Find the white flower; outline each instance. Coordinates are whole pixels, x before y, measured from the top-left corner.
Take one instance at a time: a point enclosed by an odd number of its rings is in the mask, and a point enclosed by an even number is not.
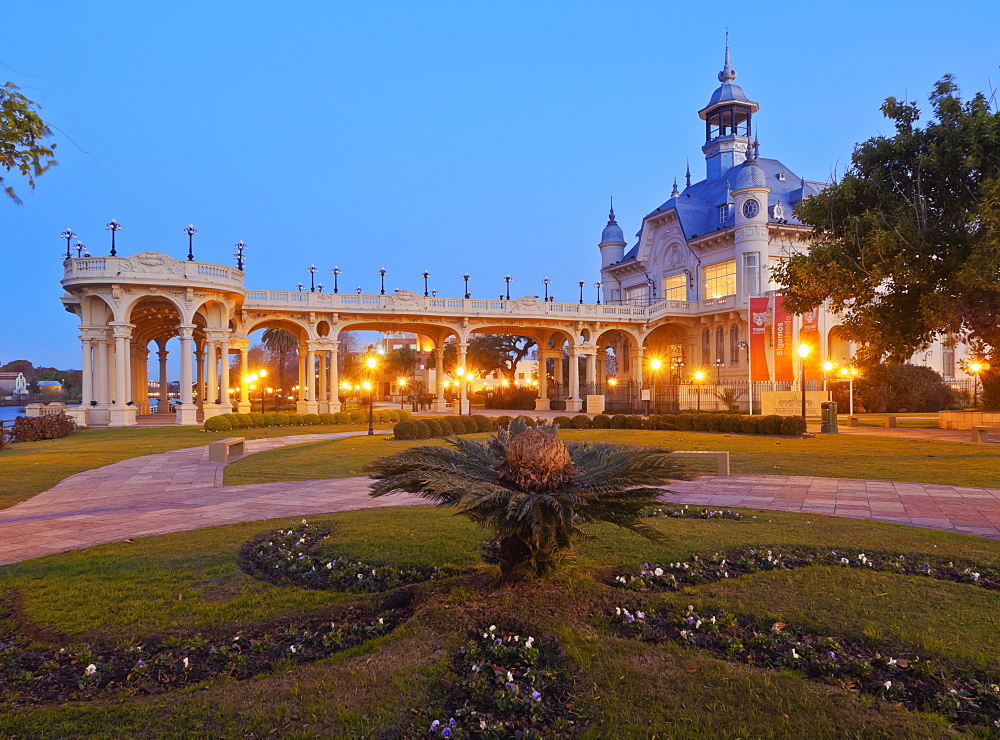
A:
[[[791,656],[795,659],[799,659],[800,657],[799,655],[794,648],[791,651]]]
[[[489,632],[493,632],[497,629],[496,625],[491,625],[489,628]]]
[[[509,682],[513,682],[514,678],[512,673],[513,672],[509,671],[507,673],[507,678]]]
[[[332,562],[328,562],[326,566],[327,569],[330,570],[332,569]]]
[[[188,657],[184,657],[182,663],[183,661],[183,667],[188,668],[190,664],[189,659]]]
[[[617,607],[616,608],[616,614],[617,616],[621,616],[622,611],[621,608]],[[486,636],[485,634],[484,637]]]
[[[525,642],[525,646],[529,648],[533,646],[534,638],[530,636],[529,636]]]
[[[379,618],[379,620],[378,621],[380,625],[383,625],[384,623],[384,618]]]
[[[661,576],[665,573],[664,572],[661,567],[657,567],[654,571],[654,575],[657,576]]]
[[[86,667],[84,674],[86,676],[94,675],[97,670],[97,666],[92,663]]]
[[[297,648],[295,645],[291,645],[289,649],[293,654],[296,653],[297,653]]]
[[[891,688],[892,682],[888,680],[883,684],[885,689],[888,690]]]
[[[895,665],[897,662],[898,661],[894,658],[890,658],[888,661],[888,664],[891,665]]]

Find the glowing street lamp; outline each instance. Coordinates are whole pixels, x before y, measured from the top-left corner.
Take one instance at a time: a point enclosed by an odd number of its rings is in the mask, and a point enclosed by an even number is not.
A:
[[[801,415],[804,420],[806,417],[806,395],[805,372],[805,360],[811,352],[811,347],[803,343],[797,348],[797,352],[800,358],[800,375],[801,397]]]
[[[652,412],[656,414],[656,381],[658,372],[662,366],[661,360],[657,358],[651,359],[649,364],[652,375],[651,390],[651,404]]]
[[[827,391],[827,387],[828,375],[834,368],[834,364],[830,361],[825,361],[823,364],[823,378],[824,384],[823,388],[824,392]]]
[[[700,402],[701,384],[705,377],[705,373],[700,370],[694,372],[694,378],[697,391],[697,409],[700,413]]]
[[[370,354],[365,360],[365,365],[369,374],[369,379],[363,382],[363,388],[368,391],[369,401],[369,421],[368,436],[374,436],[373,419],[374,377],[378,364],[377,358]]]
[[[983,362],[974,361],[967,364],[967,371],[973,375],[974,379],[974,384],[973,407],[977,407],[978,386],[980,373],[984,370],[989,369],[989,365]]]
[[[853,385],[854,379],[858,372],[855,367],[843,367],[838,371],[843,379],[847,379],[849,383],[850,396],[849,414],[853,416],[853,403],[854,399],[853,390]]]

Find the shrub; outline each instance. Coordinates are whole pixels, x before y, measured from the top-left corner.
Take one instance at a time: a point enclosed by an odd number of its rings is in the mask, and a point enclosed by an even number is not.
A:
[[[320,423],[324,425],[333,425],[337,422],[334,421],[334,414],[330,413],[323,413],[319,415]]]
[[[507,429],[512,421],[513,421],[513,417],[506,415],[502,415],[497,418],[497,424],[499,428]]]
[[[251,413],[249,415],[251,419],[251,423],[252,427],[263,427],[265,424],[264,417],[264,413]]]
[[[610,422],[610,427],[613,429],[626,429],[627,418],[625,415],[617,414],[611,417]]]
[[[645,418],[639,415],[628,415],[626,418],[626,429],[631,429],[635,430],[644,428]]]
[[[592,421],[593,428],[598,429],[607,429],[611,428],[611,417],[604,414],[597,414]]]
[[[373,411],[373,418],[375,423],[390,423],[397,420],[393,410],[388,410],[382,409]]]
[[[443,435],[447,436],[449,435],[460,434],[464,432],[464,425],[463,425],[453,417],[440,417],[435,419],[441,428]]]
[[[571,418],[567,416],[558,416],[553,419],[552,423],[562,429],[568,429],[572,428],[573,423]]]
[[[332,414],[333,418],[333,423],[338,425],[351,423],[351,416],[348,412],[340,411]]]
[[[476,433],[479,431],[478,424],[475,417],[471,416],[466,416],[461,418],[464,425],[464,429],[465,433]]]
[[[414,420],[413,422],[417,428],[417,435],[416,439],[426,439],[430,438],[432,433],[430,428],[426,421],[427,420]]]
[[[644,420],[643,425],[643,429],[650,430],[656,430],[659,428],[660,420],[660,416],[656,414],[651,414]]]
[[[303,425],[319,425],[321,422],[320,416],[318,414],[311,413],[303,415],[302,420]]]
[[[589,416],[585,414],[578,414],[572,418],[572,424],[575,429],[588,429],[592,428],[592,422]]]
[[[864,368],[861,375],[854,383],[855,397],[868,412],[885,413],[939,411],[953,403],[953,390],[938,373],[930,368],[905,364],[901,365],[876,365]],[[846,403],[846,399],[837,399],[843,407]],[[839,387],[846,384],[833,384]]]
[[[27,442],[59,438],[66,436],[74,432],[76,428],[76,421],[61,413],[56,415],[33,417],[20,416],[15,419],[11,432],[12,440],[16,442]]]
[[[782,434],[782,423],[784,417],[777,415],[769,415],[762,417],[761,425],[761,433],[768,435],[778,435]]]
[[[485,409],[501,409],[534,410],[537,393],[534,388],[504,388],[481,392]]]
[[[762,432],[763,426],[763,417],[747,415],[740,418],[740,433],[747,434],[758,434]]]
[[[694,431],[706,432],[711,430],[711,416],[708,414],[696,414],[692,416],[692,427]]]
[[[303,424],[303,416],[296,414],[287,414],[287,424],[290,426],[299,426]]]
[[[273,415],[276,417],[278,426],[288,426],[290,423],[289,419],[290,415],[287,413],[280,412]]]
[[[450,431],[445,430],[442,424],[443,419],[429,419],[422,420],[427,427],[429,431],[428,437],[440,437],[446,434],[450,434]],[[448,428],[450,430],[450,424]]]
[[[240,428],[252,428],[254,424],[253,419],[251,414],[247,413],[241,413],[236,415],[238,418]]]
[[[677,430],[677,415],[673,414],[665,414],[660,417],[661,423],[660,429],[665,430]]]
[[[727,414],[719,417],[720,421],[718,431],[725,433],[738,433],[740,428],[740,423],[741,415],[737,414]]]
[[[806,430],[806,420],[800,416],[787,416],[782,418],[781,431],[781,435],[796,436],[805,434]]]
[[[516,421],[525,425],[530,428],[534,427],[538,424],[535,419],[527,416],[521,415],[516,418]]]
[[[368,417],[366,412],[358,411],[349,411],[350,422],[353,424],[363,424],[368,421]]]
[[[278,426],[278,415],[275,413],[265,413],[264,418],[265,426],[269,427]]]
[[[695,418],[695,414],[683,413],[676,416],[676,429],[679,431],[692,431],[694,428]]]
[[[401,421],[396,423],[393,430],[394,438],[398,440],[413,440],[418,439],[418,435],[419,431],[416,423],[411,421]]]
[[[403,409],[399,409],[394,411],[398,420],[403,421],[412,419],[412,414],[410,411]]]
[[[470,418],[473,418],[476,424],[476,431],[481,433],[495,431],[497,428],[497,421],[495,418],[482,415],[478,415]]]
[[[232,426],[229,419],[225,418],[225,415],[218,415],[220,416],[211,417],[204,422],[204,431],[228,431],[232,429]]]

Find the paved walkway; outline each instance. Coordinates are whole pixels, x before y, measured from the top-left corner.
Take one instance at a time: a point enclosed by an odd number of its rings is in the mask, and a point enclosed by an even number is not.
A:
[[[403,494],[373,499],[368,496],[368,478],[354,478],[223,486],[224,463],[208,462],[207,445],[134,458],[71,476],[47,491],[6,510],[0,510],[0,564],[132,538],[234,523],[285,517],[297,517],[357,509],[425,504],[421,498]],[[878,520],[966,533],[1000,540],[1000,489],[847,479],[746,475],[723,477],[708,476],[672,484],[665,500],[672,503],[768,509]],[[247,454],[290,445],[359,435],[358,431],[247,440]]]

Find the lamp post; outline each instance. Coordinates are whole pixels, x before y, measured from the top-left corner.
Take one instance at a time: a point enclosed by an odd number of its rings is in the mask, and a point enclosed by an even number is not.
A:
[[[116,219],[111,219],[105,228],[111,231],[111,247],[110,256],[116,256],[115,232],[122,230],[122,226],[118,223]]]
[[[599,282],[595,282],[594,286],[596,290],[596,305],[601,305],[601,294],[602,282],[598,281]]]
[[[189,224],[182,232],[188,236],[189,240],[189,251],[187,257],[188,261],[193,261],[193,236],[199,234],[193,224]]]
[[[403,390],[406,388],[408,382],[408,378],[402,377],[397,379],[397,387],[400,392],[400,408],[403,409],[404,405],[403,395],[404,396]]]
[[[510,284],[513,279],[509,274],[505,276],[504,281],[506,285],[506,292],[505,299],[510,301]]]
[[[805,371],[805,360],[809,355],[811,351],[811,347],[804,343],[799,345],[797,351],[800,358],[800,376],[801,398],[801,415],[804,420],[806,417],[806,394]]]
[[[978,385],[980,373],[985,369],[988,369],[989,366],[984,363],[974,361],[967,365],[968,372],[972,374],[974,379],[973,409],[977,407],[978,391]]]
[[[91,257],[85,246],[79,239],[74,247],[78,253],[78,257],[84,256]]]
[[[339,293],[338,276],[343,272],[336,266],[330,271],[334,278],[334,293]]]
[[[78,237],[69,227],[65,231],[60,234],[60,238],[66,239],[67,243],[65,258],[66,260],[71,259],[71,240]]]
[[[429,290],[428,281],[431,276],[429,271],[425,270],[421,275],[424,281],[425,285],[425,289],[424,293],[425,297],[429,297]]]
[[[721,385],[721,370],[725,363],[723,358],[717,358],[714,364],[717,370],[717,385]]]
[[[303,285],[300,281],[297,285],[297,288],[298,292],[302,292],[303,290]]]
[[[307,271],[310,275],[310,292],[315,292],[315,274],[319,271],[314,265],[310,265]]]
[[[471,295],[469,291],[469,287],[470,275],[467,273],[465,273],[462,278],[465,284],[465,288],[464,299],[470,299]]]
[[[355,288],[355,293],[360,296],[361,294],[362,296],[363,291],[361,286],[357,286],[356,290]]]
[[[672,372],[672,382],[679,382],[682,377],[683,369],[685,366],[683,359],[679,359],[674,361],[671,365]]]
[[[243,272],[245,265],[245,251],[247,251],[247,247],[241,239],[234,246],[235,249],[234,258],[237,262],[237,269]]]
[[[853,390],[853,384],[854,378],[857,373],[857,369],[853,367],[842,367],[839,372],[842,377],[849,380],[849,414],[853,416],[853,403],[854,399]]]
[[[825,393],[828,389],[828,373],[834,369],[834,364],[830,361],[825,361],[823,364],[823,389]]]
[[[324,289],[324,287],[322,283],[318,283],[320,284],[317,284],[317,291],[318,293],[322,293]]]
[[[385,295],[384,279],[387,272],[384,268],[380,268],[379,272],[381,283],[381,287],[380,294]]]
[[[369,391],[369,419],[368,436],[374,436],[373,419],[373,403],[375,388],[374,380],[377,367],[377,358],[373,355],[369,355],[365,361],[365,365],[368,371],[369,376],[369,380],[362,385]]]
[[[549,302],[548,287],[551,283],[551,281],[548,277],[544,277],[542,281],[544,288],[545,293],[544,297],[544,301]]]
[[[749,391],[748,410],[749,414],[753,416],[753,381],[750,354],[750,344],[746,341],[739,341],[737,345],[738,349],[746,352],[747,364],[748,389]]]
[[[583,291],[586,286],[585,281],[581,280],[578,282],[578,286],[580,289],[580,296],[579,303],[582,304],[584,303]]]
[[[658,372],[662,366],[661,360],[657,358],[653,358],[650,362],[650,367],[652,379],[651,382],[651,408],[653,413],[656,413],[656,383]]]
[[[701,406],[700,401],[701,383],[705,377],[705,373],[699,370],[695,372],[694,377],[697,393],[697,409],[700,413],[700,408]]]

